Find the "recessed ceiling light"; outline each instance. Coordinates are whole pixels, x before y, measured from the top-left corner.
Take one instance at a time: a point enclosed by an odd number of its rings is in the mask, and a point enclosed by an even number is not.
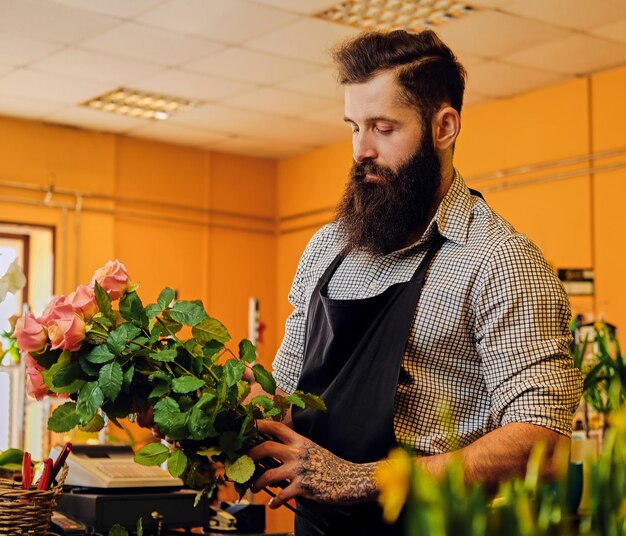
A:
[[[347,0],[314,15],[319,18],[367,30],[389,30],[402,29],[418,32],[463,16],[473,11],[473,7],[457,0]]]
[[[200,102],[189,99],[157,94],[122,87],[81,103],[82,106],[97,110],[105,111],[123,115],[151,120],[166,120],[173,114],[196,107]]]

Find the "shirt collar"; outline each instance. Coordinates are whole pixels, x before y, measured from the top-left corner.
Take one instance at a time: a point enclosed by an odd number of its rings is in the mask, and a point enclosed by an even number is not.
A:
[[[448,191],[441,202],[433,219],[437,226],[439,233],[449,240],[462,245],[466,243],[468,235],[472,209],[472,196],[459,172],[455,169],[453,181]]]

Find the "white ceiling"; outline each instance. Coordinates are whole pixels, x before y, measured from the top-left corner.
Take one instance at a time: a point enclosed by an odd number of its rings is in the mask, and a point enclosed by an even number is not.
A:
[[[130,135],[222,151],[280,158],[349,139],[349,130],[343,123],[342,90],[335,84],[327,50],[335,42],[359,33],[356,29],[317,19],[310,16],[336,3],[328,0],[0,0],[0,114]],[[455,50],[469,72],[466,105],[507,97],[583,75],[626,64],[626,0],[467,0],[477,11],[437,28],[439,35]],[[78,103],[121,86],[201,100],[203,105],[164,121],[147,121],[79,107]]]

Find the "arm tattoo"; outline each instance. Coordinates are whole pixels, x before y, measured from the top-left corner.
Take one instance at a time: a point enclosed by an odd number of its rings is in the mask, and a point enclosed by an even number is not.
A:
[[[299,467],[297,473],[300,478],[301,487],[311,498],[319,502],[330,503],[350,503],[375,500],[378,494],[373,475],[377,463],[356,464],[342,459],[317,445],[309,443],[303,447],[303,450],[299,457]]]

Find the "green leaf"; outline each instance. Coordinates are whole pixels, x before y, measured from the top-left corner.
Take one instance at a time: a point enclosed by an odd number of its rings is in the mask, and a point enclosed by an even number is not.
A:
[[[247,482],[253,476],[255,468],[254,463],[250,457],[246,455],[244,455],[231,462],[228,459],[225,463],[225,470],[226,476],[234,482],[243,483]]]
[[[148,327],[148,319],[142,303],[135,290],[127,293],[120,301],[119,306],[120,313],[124,319],[140,327]]]
[[[136,530],[136,536],[144,536],[143,533],[143,518],[141,517],[139,517],[138,521],[137,519]]]
[[[268,411],[275,407],[272,399],[265,395],[257,395],[250,401],[250,405],[254,406],[257,405],[264,409],[266,411]]]
[[[97,281],[94,284],[94,292],[99,311],[105,317],[109,319],[113,319],[113,314],[111,306],[111,302],[110,298],[104,289],[100,285]]]
[[[135,368],[133,364],[132,364],[124,371],[123,372],[123,387],[126,392],[130,391],[130,387],[132,386],[132,382]]]
[[[115,525],[112,525],[107,535],[108,536],[129,536],[129,534],[127,530],[122,526],[118,524],[113,524]]]
[[[79,417],[76,410],[76,402],[68,402],[57,407],[49,418],[47,426],[49,430],[59,433],[67,432],[71,430],[79,424]]]
[[[112,401],[115,401],[121,390],[123,379],[123,374],[121,366],[116,362],[105,364],[101,369],[98,380],[98,384],[104,395],[105,396]]]
[[[222,454],[222,450],[219,447],[215,446],[211,446],[211,447],[201,450],[200,450],[196,453],[201,456],[205,456],[211,460],[213,461],[214,458]]]
[[[14,448],[10,448],[0,453],[0,467],[8,464],[21,464],[23,459],[24,454],[22,450]]]
[[[148,396],[148,399],[151,400],[160,398],[164,395],[170,393],[171,389],[170,385],[164,382],[158,382],[156,386],[153,389]]]
[[[96,414],[93,419],[83,426],[79,424],[79,429],[84,432],[90,433],[94,433],[98,432],[104,428],[105,423],[104,419],[101,414]]]
[[[161,313],[162,309],[161,307],[155,304],[150,304],[146,306],[145,311],[147,318],[150,320],[156,317]]]
[[[201,440],[210,437],[215,437],[217,433],[214,427],[212,415],[209,414],[215,405],[216,396],[211,393],[204,393],[200,399],[191,410],[188,425],[188,429],[192,439]]]
[[[216,341],[220,343],[227,343],[231,338],[225,326],[219,321],[210,317],[206,317],[192,329],[192,335],[197,339],[200,344],[204,344],[212,341]]]
[[[195,326],[207,317],[203,307],[199,302],[181,301],[175,304],[170,311],[170,315],[172,319],[181,324],[189,326]]]
[[[115,355],[121,355],[126,347],[127,340],[125,331],[118,328],[110,332],[109,336],[106,343],[110,351]]]
[[[224,367],[224,374],[227,382],[228,388],[235,384],[242,379],[246,367],[244,362],[233,359],[226,360]]]
[[[84,374],[93,378],[97,378],[100,368],[97,364],[90,363],[86,358],[85,355],[80,355],[78,361],[80,367]]]
[[[172,302],[175,298],[175,291],[168,287],[162,290],[158,297],[157,302],[158,306],[162,309],[164,309],[170,306]]]
[[[316,395],[298,390],[293,393],[296,395],[303,401],[306,407],[321,411],[326,411],[327,409],[326,405],[323,399]],[[289,400],[289,397],[286,398]]]
[[[177,402],[172,397],[166,397],[157,402],[154,407],[154,422],[158,427],[162,434],[169,435],[171,430],[176,424],[177,415],[180,415],[180,408]]]
[[[154,442],[148,444],[138,451],[136,453],[134,457],[134,461],[139,464],[147,466],[153,466],[162,464],[169,456],[169,448],[159,442]]]
[[[224,344],[218,341],[212,340],[204,344],[202,351],[204,357],[211,360],[212,362],[216,362],[220,352],[224,349]]]
[[[304,401],[299,397],[297,393],[293,393],[293,394],[287,396],[286,399],[289,403],[293,405],[303,409],[306,407]]]
[[[123,334],[127,342],[138,337],[141,333],[141,329],[137,326],[129,322],[126,322],[117,327],[116,330]]]
[[[223,432],[219,438],[219,443],[220,447],[225,454],[230,458],[232,458],[238,455],[243,443],[241,437],[237,433],[230,431],[226,431],[228,432]]]
[[[76,405],[76,409],[81,425],[85,425],[92,420],[95,415],[104,402],[104,395],[97,382],[87,382],[81,389],[78,396],[78,400]]]
[[[178,449],[172,452],[169,456],[167,462],[167,467],[170,474],[174,477],[180,477],[184,472],[186,468],[188,463],[188,459],[182,450]]]
[[[252,368],[255,380],[260,384],[264,391],[270,394],[275,394],[276,388],[276,384],[274,379],[270,372],[266,371],[260,364],[255,364]]]
[[[256,349],[252,342],[247,339],[243,339],[239,344],[239,356],[241,360],[245,362],[250,363],[256,360]]]
[[[158,371],[149,375],[148,380],[152,383],[159,381],[160,382],[166,382],[168,385],[171,384],[172,378],[167,372],[162,371]]]
[[[201,379],[190,375],[186,375],[172,379],[172,390],[176,393],[187,393],[195,391],[205,385],[205,382]]]
[[[157,352],[150,352],[149,357],[154,360],[162,362],[171,362],[175,360],[177,355],[177,351],[176,348],[167,348]]]
[[[93,348],[89,353],[85,355],[85,359],[91,363],[99,364],[108,362],[114,360],[114,354],[111,352],[106,344],[102,344]]]

